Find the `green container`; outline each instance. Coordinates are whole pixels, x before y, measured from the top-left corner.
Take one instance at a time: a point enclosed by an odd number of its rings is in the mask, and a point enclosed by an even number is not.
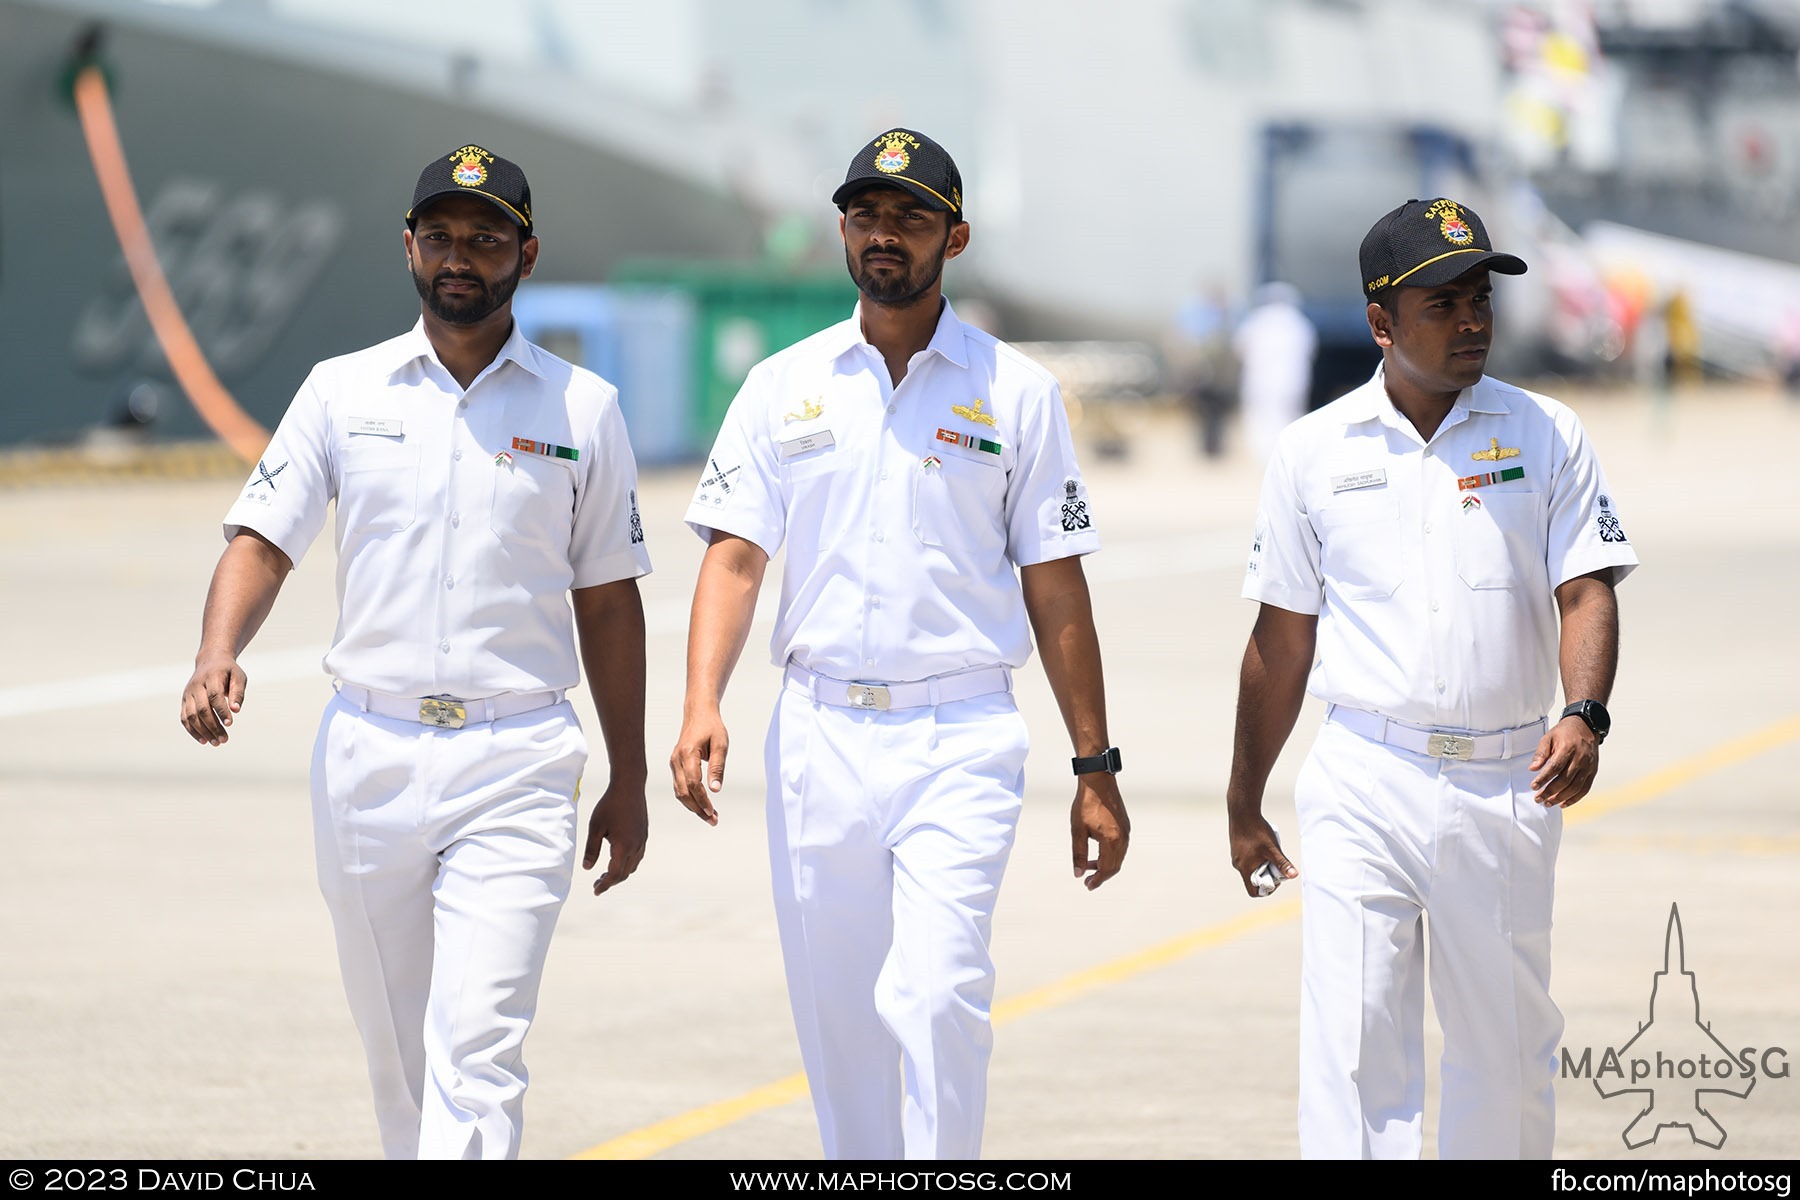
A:
[[[821,274],[798,274],[765,264],[704,261],[637,260],[620,264],[608,281],[623,290],[635,285],[677,290],[691,297],[694,305],[692,352],[694,393],[690,398],[692,435],[709,445],[749,370],[760,360],[851,315],[858,293],[844,270]]]

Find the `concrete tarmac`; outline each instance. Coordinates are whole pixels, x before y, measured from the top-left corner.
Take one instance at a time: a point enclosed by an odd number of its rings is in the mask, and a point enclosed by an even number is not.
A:
[[[379,1155],[360,1047],[342,1000],[329,920],[315,885],[306,776],[311,743],[330,684],[317,666],[335,624],[330,539],[313,546],[247,657],[249,699],[226,748],[195,746],[176,721],[234,480],[22,487],[0,493],[0,810],[11,847],[0,880],[0,1010],[5,1024],[0,1158],[337,1159]],[[1239,453],[1208,462],[1180,413],[1132,412],[1120,418],[1128,455],[1102,458],[1092,421],[1077,430],[1105,548],[1088,561],[1134,838],[1124,873],[1090,895],[1069,868],[1067,738],[1036,662],[1020,673],[1019,696],[1034,737],[1025,814],[996,921],[999,1003],[985,1151],[991,1158],[1050,1161],[1295,1157],[1298,887],[1249,901],[1226,860],[1223,808],[1238,664],[1255,607],[1238,597],[1261,471]],[[1699,1012],[1679,974],[1661,981],[1655,1025],[1620,1060],[1665,1046],[1669,1074],[1695,1071],[1696,1017],[1758,1068],[1749,1094],[1699,1097],[1726,1137],[1716,1150],[1674,1125],[1635,1151],[1622,1135],[1646,1100],[1578,1077],[1559,1081],[1559,1157],[1638,1163],[1793,1157],[1800,1142],[1800,814],[1800,706],[1791,683],[1800,664],[1800,520],[1794,492],[1800,409],[1770,392],[1739,388],[1655,400],[1626,392],[1575,395],[1645,566],[1622,586],[1623,656],[1597,793],[1571,812],[1559,865],[1554,992],[1568,1019],[1565,1049],[1600,1066],[1647,1021],[1672,905],[1678,905]],[[734,745],[716,830],[673,801],[664,764],[679,727],[686,616],[702,545],[680,523],[696,472],[646,472],[640,498],[656,572],[647,579],[651,843],[638,875],[600,899],[580,871],[554,943],[531,1038],[525,1156],[805,1161],[820,1156],[786,1002],[768,890],[759,750],[779,675],[768,662],[765,607],[725,702]],[[1270,815],[1291,830],[1291,783],[1321,712],[1311,701],[1270,786]],[[1658,1115],[1694,1118],[1696,1079],[1653,1079]],[[604,772],[590,703],[577,695],[595,750],[590,795]]]

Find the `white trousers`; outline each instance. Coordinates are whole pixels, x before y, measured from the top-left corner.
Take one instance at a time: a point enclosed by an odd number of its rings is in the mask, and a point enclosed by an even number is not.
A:
[[[534,1013],[549,940],[572,881],[574,854],[574,796],[587,756],[585,739],[569,702],[454,731],[365,713],[334,696],[322,719],[311,768],[319,884],[334,921],[340,965],[350,1007],[365,1048],[383,1149],[388,1158],[516,1158],[527,1078],[521,1047]]]
[[[1423,996],[1428,944],[1431,989],[1443,1039],[1438,1147],[1443,1158],[1548,1158],[1553,1146],[1555,1057],[1564,1022],[1548,994],[1553,873],[1563,819],[1532,800],[1528,752],[1510,759],[1464,762],[1426,757],[1374,742],[1327,722],[1299,774],[1296,795],[1302,850],[1303,922],[1299,1129],[1302,1155],[1311,1158],[1418,1158],[1424,1095]]]
[[[833,707],[784,688],[767,738],[768,822],[774,899],[794,1020],[827,1159],[978,1159],[986,1105],[994,973],[989,951],[992,917],[1021,808],[1027,731],[1010,694],[1004,692],[930,707],[880,712]]]

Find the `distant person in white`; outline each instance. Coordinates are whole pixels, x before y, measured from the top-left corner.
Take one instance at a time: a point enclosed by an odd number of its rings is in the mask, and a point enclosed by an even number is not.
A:
[[[1289,284],[1274,282],[1262,285],[1253,295],[1251,308],[1235,332],[1234,345],[1240,364],[1240,407],[1247,444],[1259,462],[1269,459],[1282,428],[1305,413],[1317,343],[1316,330],[1299,308],[1299,292]]]

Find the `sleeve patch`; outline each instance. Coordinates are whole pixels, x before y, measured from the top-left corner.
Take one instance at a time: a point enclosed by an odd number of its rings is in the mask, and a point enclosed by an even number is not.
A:
[[[1597,530],[1602,541],[1610,543],[1623,543],[1627,541],[1617,516],[1608,497],[1603,494],[1598,496],[1595,518]]]

